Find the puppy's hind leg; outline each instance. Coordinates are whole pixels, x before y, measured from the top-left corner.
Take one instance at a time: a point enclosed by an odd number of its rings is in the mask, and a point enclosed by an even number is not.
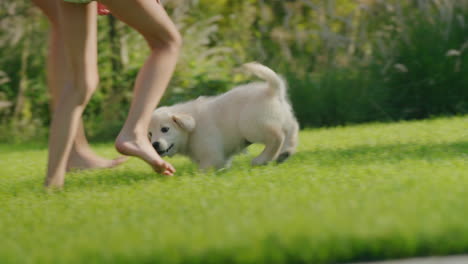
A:
[[[278,156],[284,142],[284,135],[283,131],[279,128],[273,127],[269,127],[265,132],[265,147],[261,154],[252,160],[252,165],[256,166],[257,165],[264,165],[273,160],[275,160]]]
[[[279,163],[283,162],[287,159],[295,152],[298,142],[298,135],[299,127],[298,122],[294,120],[289,126],[286,131],[286,134],[285,141],[282,147],[279,155],[277,159],[275,160]]]

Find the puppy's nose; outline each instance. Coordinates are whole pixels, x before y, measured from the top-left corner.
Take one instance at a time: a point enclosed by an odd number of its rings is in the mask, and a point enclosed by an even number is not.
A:
[[[156,150],[159,150],[160,148],[160,143],[156,141],[157,142],[153,142],[152,145]]]

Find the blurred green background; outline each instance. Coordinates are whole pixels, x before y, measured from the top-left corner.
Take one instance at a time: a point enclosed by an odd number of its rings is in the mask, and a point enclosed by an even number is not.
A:
[[[249,77],[233,73],[233,69],[243,63],[254,60],[269,66],[287,79],[294,109],[302,127],[334,126],[373,121],[395,121],[405,119],[420,119],[434,116],[468,114],[468,0],[414,0],[410,1],[384,0],[216,0],[165,0],[165,6],[184,37],[184,47],[177,69],[161,105],[171,104],[203,95],[218,94],[231,88],[236,84],[247,81]],[[45,60],[49,27],[46,19],[29,0],[0,1],[0,141],[12,142],[45,139],[50,119],[46,81]],[[99,53],[100,87],[91,100],[85,112],[85,124],[88,135],[95,140],[110,140],[117,134],[127,113],[132,94],[132,87],[137,73],[149,51],[141,37],[134,31],[111,16],[99,17]]]

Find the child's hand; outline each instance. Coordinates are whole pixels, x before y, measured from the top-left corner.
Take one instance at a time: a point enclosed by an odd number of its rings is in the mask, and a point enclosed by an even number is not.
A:
[[[111,13],[109,9],[104,5],[98,2],[98,9],[97,11],[99,15],[107,15]],[[160,4],[160,0],[156,0],[157,3]]]
[[[99,15],[106,15],[110,14],[110,10],[104,5],[98,2],[98,7],[97,11]]]

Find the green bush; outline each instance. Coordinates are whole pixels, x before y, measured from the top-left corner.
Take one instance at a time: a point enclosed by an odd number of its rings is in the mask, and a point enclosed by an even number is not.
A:
[[[402,17],[403,31],[394,35],[395,41],[391,59],[397,65],[386,72],[387,84],[390,88],[390,98],[392,115],[401,119],[424,118],[434,115],[451,115],[459,113],[468,113],[468,23],[468,13],[466,8],[462,8],[461,2],[449,1],[444,5],[433,4],[430,10],[415,12]]]
[[[366,122],[377,120],[391,120],[391,116],[386,112],[387,106],[388,91],[377,78],[373,78],[375,73],[370,69],[362,69],[358,71],[350,69],[334,69],[317,76],[309,75],[304,78],[298,79],[292,72],[286,75],[290,86],[289,91],[291,100],[296,114],[299,121],[302,126],[332,126]]]
[[[448,1],[441,3],[422,0],[420,5],[404,5],[396,1],[388,1],[379,6],[378,4],[361,16],[365,19],[369,19],[369,23],[362,23],[366,32],[372,32],[371,38],[358,40],[360,46],[354,56],[346,58],[351,62],[343,66],[336,63],[345,49],[335,51],[324,65],[319,62],[320,55],[313,55],[305,59],[301,57],[293,58],[292,64],[315,69],[311,72],[300,75],[297,68],[287,72],[286,76],[289,82],[291,98],[298,118],[303,126],[326,126],[365,122],[376,120],[387,121],[405,119],[418,119],[441,115],[451,115],[468,113],[468,33],[468,14],[467,1]],[[324,46],[324,54],[330,54],[334,47]],[[375,11],[384,12],[378,17],[374,16]],[[381,24],[382,18],[387,18],[389,22]]]

